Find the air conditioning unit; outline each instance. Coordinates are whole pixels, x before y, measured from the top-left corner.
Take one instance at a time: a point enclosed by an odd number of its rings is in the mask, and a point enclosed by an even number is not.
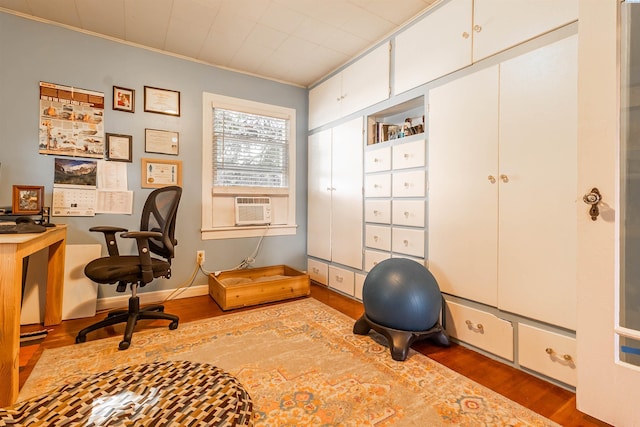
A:
[[[268,197],[235,197],[235,225],[252,225],[271,224],[271,199]]]

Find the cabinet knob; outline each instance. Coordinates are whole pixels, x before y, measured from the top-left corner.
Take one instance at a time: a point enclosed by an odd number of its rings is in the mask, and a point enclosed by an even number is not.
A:
[[[488,179],[490,183],[495,184],[496,182],[496,180],[494,176],[492,175],[488,175],[487,179]]]
[[[379,239],[379,238],[376,234],[374,237],[373,235],[373,239],[376,243]]]
[[[481,26],[476,24],[475,26],[474,24],[473,30],[478,33],[482,31],[482,27]]]
[[[470,36],[471,35],[467,32],[463,32],[462,35],[462,36],[464,39],[468,39]]]
[[[509,179],[507,175],[503,174],[501,174],[500,176],[500,180],[501,179],[503,183],[508,183],[509,181]]]
[[[407,211],[405,211],[404,214],[405,218],[409,218],[410,213]]]
[[[403,240],[403,243],[405,247],[408,247],[409,243],[409,241],[407,240]]]
[[[409,159],[410,158],[410,154],[409,153],[405,153],[404,156],[405,159]]]
[[[378,210],[374,210],[373,212],[374,216],[378,216],[380,212]]]

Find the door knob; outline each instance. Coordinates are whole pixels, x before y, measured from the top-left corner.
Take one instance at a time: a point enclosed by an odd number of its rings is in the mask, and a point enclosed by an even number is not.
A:
[[[587,204],[591,206],[589,210],[589,214],[592,220],[596,221],[599,214],[599,210],[598,203],[601,201],[602,197],[598,189],[594,187],[591,191],[583,196],[583,201]]]

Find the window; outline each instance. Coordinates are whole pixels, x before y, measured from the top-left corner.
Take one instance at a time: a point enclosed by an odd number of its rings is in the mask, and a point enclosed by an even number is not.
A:
[[[203,93],[203,120],[202,233],[203,239],[295,234],[295,110],[283,107],[212,94]],[[271,202],[271,225],[239,225],[235,223],[235,200],[236,196],[252,196],[269,197]]]

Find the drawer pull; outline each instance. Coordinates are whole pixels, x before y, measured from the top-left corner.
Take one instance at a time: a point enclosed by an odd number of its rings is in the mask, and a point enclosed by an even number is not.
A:
[[[405,218],[409,218],[410,214],[409,212],[405,211],[404,214]]]
[[[403,243],[405,247],[408,247],[409,245],[409,241],[407,240],[403,240]]]
[[[336,280],[338,283],[342,283],[343,281],[343,277],[341,276],[336,276]]]
[[[405,159],[409,159],[410,158],[410,154],[409,153],[405,153],[404,156]]]
[[[378,163],[380,160],[378,158],[374,158],[373,161],[374,163]]]
[[[411,183],[409,182],[405,182],[404,185],[405,188],[409,188],[411,185]]]
[[[317,274],[319,273],[319,269],[315,267],[313,268],[312,269],[313,273]]]
[[[573,363],[573,359],[571,355],[569,354],[562,354],[560,355],[556,353],[554,349],[550,348],[545,348],[545,352],[552,357],[556,357],[561,359],[568,363]]]
[[[376,216],[380,215],[380,211],[376,210],[373,211],[374,216]]]
[[[376,188],[381,188],[381,185],[377,184],[374,184],[373,187]]]
[[[376,235],[375,236],[374,234],[373,239],[376,243],[379,239],[380,238]]]
[[[484,332],[484,329],[483,325],[479,323],[475,325],[470,320],[466,320],[465,322],[470,330],[473,330],[482,333]]]

